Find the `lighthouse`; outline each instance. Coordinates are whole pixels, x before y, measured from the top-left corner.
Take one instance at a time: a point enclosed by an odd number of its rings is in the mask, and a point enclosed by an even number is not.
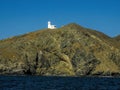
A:
[[[50,21],[48,21],[48,28],[51,29],[56,29],[56,25],[52,25]]]

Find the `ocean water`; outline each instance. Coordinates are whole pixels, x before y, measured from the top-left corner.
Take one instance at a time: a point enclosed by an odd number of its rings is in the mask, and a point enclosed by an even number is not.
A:
[[[104,77],[53,77],[37,76],[0,76],[0,90],[120,90],[120,78]]]

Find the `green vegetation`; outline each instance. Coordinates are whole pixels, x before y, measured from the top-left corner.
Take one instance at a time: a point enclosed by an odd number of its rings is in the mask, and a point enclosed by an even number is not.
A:
[[[73,23],[65,26],[61,28],[52,30],[48,29],[40,30],[23,35],[10,38],[3,40],[0,41],[0,74],[14,74],[21,75],[19,74],[26,75],[26,74],[33,75],[52,75],[57,76],[55,75],[66,76],[71,76],[92,75],[120,75],[120,46],[119,48],[120,43],[118,41],[120,38],[113,38],[109,37],[102,33],[97,31],[85,28]]]

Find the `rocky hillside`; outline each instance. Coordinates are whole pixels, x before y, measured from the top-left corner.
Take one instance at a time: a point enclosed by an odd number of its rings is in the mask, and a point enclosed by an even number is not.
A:
[[[105,75],[107,76],[120,75],[120,49],[119,44],[116,39],[111,38],[100,32],[82,27],[76,24],[70,24],[61,28],[52,30],[48,29],[35,31],[24,35],[18,36],[3,40],[0,41],[0,74],[4,74],[31,75],[49,75],[70,76],[79,76],[84,75],[82,76],[90,75],[88,76],[95,75],[101,76]]]
[[[113,38],[119,42],[120,42],[120,35],[117,36]]]

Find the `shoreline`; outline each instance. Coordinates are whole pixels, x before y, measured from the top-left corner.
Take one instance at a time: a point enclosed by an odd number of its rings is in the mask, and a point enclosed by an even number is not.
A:
[[[22,77],[22,76],[25,77],[54,77],[67,78],[120,78],[120,76],[65,76],[53,75],[54,76],[46,75],[0,75],[1,76],[6,76],[15,77],[13,76],[17,77],[15,76]]]

